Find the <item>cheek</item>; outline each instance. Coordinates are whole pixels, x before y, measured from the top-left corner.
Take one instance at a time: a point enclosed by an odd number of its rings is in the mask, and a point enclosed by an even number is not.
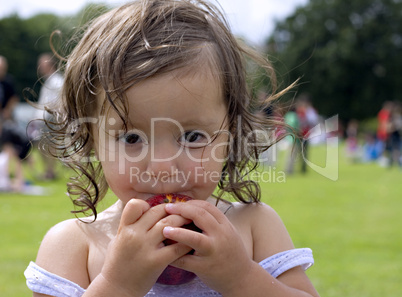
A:
[[[222,168],[223,164],[227,161],[228,157],[229,143],[226,138],[222,139],[219,139],[211,144],[207,146],[203,149],[187,150],[186,155],[194,162],[198,162],[198,166],[206,167],[205,166],[216,168]]]
[[[123,182],[122,181],[123,176],[120,175],[118,166],[116,166],[117,162],[116,163],[112,162],[102,162],[102,168],[107,182],[110,188],[113,190],[117,187],[115,186],[118,185]]]
[[[214,162],[221,165],[225,163],[227,161],[228,157],[228,147],[229,147],[227,143],[221,143],[219,144],[214,146],[211,150],[211,157]]]
[[[187,165],[184,169],[182,166],[182,171],[191,173],[191,179],[193,184],[201,186],[216,187],[216,186],[220,180],[222,170],[226,155],[226,148],[223,146],[214,148],[210,147],[205,149],[203,153],[192,154],[190,159],[189,157],[186,163]]]
[[[133,178],[132,179],[133,173],[133,168],[129,166],[129,164],[116,161],[102,161],[102,167],[107,183],[114,193],[118,192],[125,191],[126,187],[128,190],[131,186]]]

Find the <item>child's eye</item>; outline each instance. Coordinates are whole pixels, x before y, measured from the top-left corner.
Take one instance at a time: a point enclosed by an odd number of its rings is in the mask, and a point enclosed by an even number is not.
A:
[[[134,144],[140,141],[140,136],[136,134],[128,134],[123,137],[123,141],[127,143],[128,144]]]
[[[184,133],[181,137],[180,141],[183,145],[193,147],[200,147],[204,146],[208,144],[208,135],[204,132],[199,131],[195,130],[191,130],[193,131],[188,131]]]
[[[128,132],[119,137],[119,140],[126,144],[131,145],[133,145],[139,143],[145,142],[144,135],[140,135],[144,133]]]

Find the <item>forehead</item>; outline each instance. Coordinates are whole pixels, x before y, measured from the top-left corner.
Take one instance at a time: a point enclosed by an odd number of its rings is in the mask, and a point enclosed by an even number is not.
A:
[[[128,97],[128,103],[131,105],[145,105],[155,99],[161,104],[168,106],[171,103],[180,102],[184,105],[185,103],[192,107],[199,107],[207,105],[219,105],[224,103],[222,87],[220,76],[206,64],[202,65],[187,67],[179,69],[147,79],[129,89],[127,93]]]
[[[227,110],[219,77],[206,66],[179,69],[149,78],[131,87],[125,94],[126,115],[122,118],[110,104],[106,103],[104,111],[108,119],[112,118],[116,120],[114,127],[119,127],[136,128],[147,131],[153,123],[158,126],[162,123],[172,126],[190,126],[195,125],[199,128],[218,127],[226,116]]]
[[[151,83],[158,84],[167,84],[169,79],[176,81],[177,86],[180,86],[185,89],[188,88],[188,84],[190,81],[208,83],[212,89],[212,87],[217,88],[218,91],[223,99],[224,83],[218,55],[214,46],[210,44],[202,44],[191,58],[188,58],[186,62],[181,65],[179,65],[162,69],[154,74],[149,76],[145,75],[142,79],[127,80],[120,85],[120,87],[112,84],[112,88],[117,87],[115,95],[108,98],[104,92],[102,96],[104,99],[102,110],[107,106],[111,109],[111,106],[120,110],[127,110],[127,104],[128,102],[127,95],[129,91],[135,90],[140,86],[146,84],[150,85]],[[147,62],[143,62],[143,65],[151,66]],[[193,86],[193,91],[194,91],[197,86]],[[148,91],[152,91],[153,87]],[[128,73],[131,70],[127,69]]]
[[[221,81],[219,76],[206,65],[197,67],[187,67],[151,77],[135,85],[128,90],[126,94],[129,105],[134,105],[147,104],[155,98],[161,101],[166,101],[166,105],[177,100],[175,99],[185,99],[195,105],[201,105],[224,102]]]

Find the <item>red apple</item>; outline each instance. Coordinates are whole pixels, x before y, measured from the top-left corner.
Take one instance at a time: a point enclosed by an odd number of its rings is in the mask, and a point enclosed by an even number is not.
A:
[[[160,194],[149,198],[145,201],[152,207],[163,203],[171,203],[182,202],[186,202],[193,199],[193,198],[190,197],[185,195],[177,194]]]
[[[157,283],[168,285],[180,285],[189,282],[197,276],[194,273],[178,268],[168,265],[166,269],[162,273],[157,280]],[[171,203],[186,202],[193,199],[191,197],[183,195],[177,194],[161,194],[152,197],[146,200],[151,207],[164,203]],[[182,226],[184,228],[199,232],[203,232],[193,223],[192,223]],[[175,241],[168,239],[164,240],[164,245],[169,245],[175,243]],[[189,254],[193,253],[195,251],[190,251]]]

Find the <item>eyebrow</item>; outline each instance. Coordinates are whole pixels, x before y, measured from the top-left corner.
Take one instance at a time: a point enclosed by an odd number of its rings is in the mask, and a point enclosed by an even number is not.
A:
[[[207,117],[203,117],[200,119],[187,119],[180,121],[179,121],[182,126],[199,126],[202,128],[213,128],[217,126],[219,126],[219,129],[223,127],[224,122],[226,118],[227,117],[224,117],[221,119]]]
[[[187,125],[192,126],[192,125],[196,126],[200,125],[201,126],[207,126],[211,125],[211,121],[209,120],[201,120],[193,119],[190,119],[186,120],[182,120],[178,122],[183,125]]]

